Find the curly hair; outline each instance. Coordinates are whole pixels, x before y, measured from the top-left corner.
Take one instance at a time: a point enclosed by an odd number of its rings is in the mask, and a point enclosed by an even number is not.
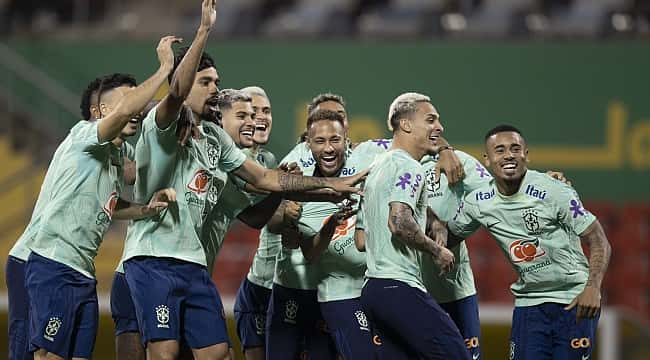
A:
[[[191,47],[187,46],[179,49],[178,53],[175,55],[173,71],[168,75],[168,80],[171,85],[173,76],[180,63],[190,48]],[[216,69],[215,63],[212,57],[207,53],[203,52],[197,69],[197,73],[207,68],[213,67]]]
[[[90,82],[82,94],[80,106],[81,114],[84,120],[90,120],[91,116],[90,107],[93,103],[93,98],[97,102],[103,93],[118,87],[125,86],[135,87],[137,84],[135,77],[133,75],[121,73],[112,73],[114,74],[105,75],[97,78]]]
[[[322,93],[313,98],[311,102],[308,105],[307,114],[311,114],[316,108],[320,104],[324,102],[331,101],[337,102],[345,108],[346,104],[342,96],[332,93]]]

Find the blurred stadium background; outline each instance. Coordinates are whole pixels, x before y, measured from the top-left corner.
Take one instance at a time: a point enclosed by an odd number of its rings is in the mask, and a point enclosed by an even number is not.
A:
[[[221,0],[208,48],[217,63],[224,87],[263,86],[271,97],[275,122],[270,148],[279,158],[286,154],[304,127],[306,102],[319,92],[333,91],[347,98],[353,141],[389,136],[384,123],[389,102],[399,93],[411,89],[431,95],[442,116],[447,138],[457,147],[480,157],[483,132],[497,123],[511,122],[523,130],[531,144],[531,168],[563,170],[604,226],[614,251],[603,289],[605,309],[600,324],[596,359],[650,359],[650,106],[650,0]],[[0,0],[0,247],[5,255],[26,225],[54,148],[79,118],[79,95],[91,79],[107,72],[128,72],[142,80],[156,68],[155,43],[164,34],[182,35],[189,44],[200,18],[200,0]],[[512,299],[507,287],[516,275],[486,233],[476,234],[468,243],[481,303],[484,358],[506,359]],[[257,242],[256,231],[236,223],[226,241],[213,275],[230,311],[233,297],[250,264]],[[97,263],[102,312],[100,331],[94,358],[113,359],[112,324],[108,310],[108,294],[115,265],[121,255],[125,224],[114,224],[99,253]],[[0,354],[6,354],[6,286],[0,284]]]

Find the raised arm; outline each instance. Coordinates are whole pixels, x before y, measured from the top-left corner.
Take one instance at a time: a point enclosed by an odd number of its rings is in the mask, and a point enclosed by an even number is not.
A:
[[[453,268],[454,262],[454,255],[447,249],[439,245],[425,234],[415,220],[413,214],[411,207],[404,203],[400,202],[392,202],[389,204],[390,210],[389,215],[388,226],[391,233],[402,242],[411,247],[426,253],[430,254],[443,272],[448,272]]]
[[[611,255],[611,247],[601,225],[598,220],[594,220],[580,235],[581,241],[587,244],[589,248],[589,276],[583,291],[565,309],[569,310],[577,306],[576,318],[594,318],[600,309],[601,305],[601,286]]]
[[[98,123],[98,138],[100,142],[111,141],[117,137],[128,121],[141,111],[153,97],[173,68],[174,57],[173,55],[172,44],[179,41],[179,38],[172,36],[166,36],[161,39],[157,48],[157,52],[160,63],[160,67],[152,76],[137,87],[126,92],[114,110],[112,111]]]
[[[211,29],[216,19],[215,0],[203,0],[202,5],[202,9],[201,22],[194,39],[189,49],[179,64],[175,71],[169,87],[169,92],[161,102],[156,113],[156,122],[159,128],[165,129],[177,118],[183,103],[189,94],[195,79],[198,67]]]

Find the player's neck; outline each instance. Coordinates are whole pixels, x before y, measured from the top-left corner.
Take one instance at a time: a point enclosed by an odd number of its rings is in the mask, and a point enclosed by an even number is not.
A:
[[[511,196],[518,192],[525,177],[525,173],[518,179],[509,180],[505,179],[499,179],[495,178],[495,180],[499,193],[506,196]]]
[[[408,153],[411,157],[417,161],[419,161],[423,158],[426,153],[422,151],[418,144],[414,143],[408,139],[406,139],[402,136],[396,134],[393,138],[391,149],[399,149],[404,151]]]
[[[112,143],[118,148],[122,146],[125,140],[120,135],[120,136],[119,136],[112,140]]]
[[[201,115],[196,113],[192,111],[192,115],[194,116],[194,121],[196,126],[200,126],[203,120],[202,119]]]

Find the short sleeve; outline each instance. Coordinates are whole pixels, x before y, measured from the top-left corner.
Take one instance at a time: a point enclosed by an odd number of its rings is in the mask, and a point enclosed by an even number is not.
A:
[[[124,155],[127,159],[131,161],[135,161],[135,149],[130,143],[126,142],[124,142]]]
[[[300,235],[300,237],[304,239],[307,238],[312,238],[317,235],[317,233],[321,230],[319,229],[315,229],[299,219],[298,224],[297,222],[298,231]]]
[[[459,151],[457,152],[463,163],[465,175],[463,182],[464,191],[467,193],[471,192],[485,185],[490,181],[492,177],[488,171],[480,162],[480,161],[468,154]]]
[[[82,120],[75,125],[70,131],[70,135],[74,143],[82,145],[83,147],[105,145],[110,141],[100,142],[98,138],[98,125],[101,120],[93,121],[88,121]]]
[[[161,129],[155,121],[158,107],[160,105],[157,105],[148,112],[146,117],[142,122],[142,136],[146,136],[151,140],[158,142],[161,146],[169,149],[176,147],[178,143],[176,134],[176,130],[178,122],[178,118],[171,123],[167,128]]]
[[[477,230],[481,225],[477,219],[478,210],[475,205],[465,199],[460,204],[452,219],[448,223],[448,229],[455,235],[462,238],[467,238]]]
[[[221,155],[219,159],[219,168],[226,172],[231,172],[235,170],[241,166],[247,158],[244,152],[238,148],[236,146],[232,139],[226,134],[224,130],[220,128],[216,128],[221,148]]]
[[[400,162],[399,166],[393,166],[394,170],[386,174],[386,181],[390,182],[389,191],[387,198],[389,204],[392,202],[401,202],[410,206],[415,213],[417,209],[417,202],[425,185],[424,171],[421,165],[414,161]]]
[[[587,229],[596,219],[596,217],[584,207],[576,191],[571,186],[561,183],[557,185],[561,188],[554,193],[553,199],[557,210],[558,221],[570,229],[577,235],[579,235]],[[552,181],[557,182],[557,180]]]

